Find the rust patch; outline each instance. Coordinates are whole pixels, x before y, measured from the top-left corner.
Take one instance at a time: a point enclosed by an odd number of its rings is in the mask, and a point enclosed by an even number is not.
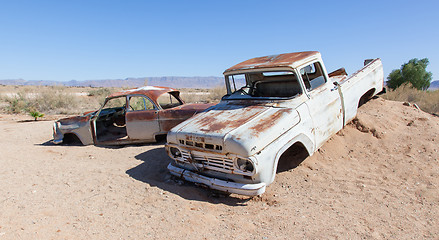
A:
[[[57,121],[61,123],[61,124],[65,124],[80,123],[88,122],[90,119],[90,115],[87,116],[77,116],[66,118],[64,118]]]
[[[194,123],[200,131],[205,133],[210,132],[217,132],[232,130],[242,125],[248,121],[253,118],[266,108],[261,106],[248,106],[226,105],[222,105],[214,108],[207,112],[208,113],[202,117],[204,118],[198,118]]]
[[[347,76],[348,74],[346,72],[345,68],[340,68],[328,74],[329,77],[340,76]]]
[[[144,121],[150,121],[157,120],[158,118],[158,116],[157,111],[153,110],[149,110],[145,111],[140,111],[128,112],[126,115],[127,122]]]
[[[204,110],[210,106],[204,105],[205,106],[201,105],[200,106],[196,106],[180,107],[159,111],[159,119],[160,129],[163,131],[168,131],[174,127],[175,126],[193,116],[198,113],[203,111]]]
[[[308,58],[309,57],[320,53],[316,51],[309,51],[305,52],[288,53],[275,55],[253,58],[245,61],[235,65],[226,70],[224,74],[231,71],[240,70],[260,68],[279,67],[286,67],[297,61]]]
[[[292,112],[293,110],[289,108],[287,109],[281,109],[275,112],[274,114],[267,117],[262,118],[258,120],[257,124],[249,128],[254,132],[254,134],[256,137],[260,135],[259,134],[260,132],[264,132],[269,128],[274,125],[281,119],[284,114],[288,114]]]
[[[214,131],[212,132],[217,132],[226,127],[233,129],[238,127],[245,123],[248,119],[247,118],[243,118],[232,121],[230,120],[218,121],[214,118],[204,118],[203,120],[198,123],[202,124],[200,126],[200,130],[204,132],[209,132]]]
[[[139,88],[135,89],[124,90],[124,91],[114,93],[108,96],[107,98],[112,98],[124,96],[129,95],[136,95],[134,94],[144,95],[151,99],[154,103],[158,103],[157,102],[158,97],[165,93],[168,93],[174,96],[180,100],[179,91],[171,88],[166,87],[162,87],[156,86],[158,87],[151,86],[150,88],[144,87]]]
[[[174,127],[185,120],[187,119],[182,118],[184,119],[173,119],[159,120],[159,123],[161,131],[165,131],[167,132]]]
[[[209,107],[210,107],[214,104],[184,104],[179,106],[172,108],[161,110],[132,111],[126,113],[128,122],[141,121],[159,121],[161,131],[168,131],[175,126],[187,119],[198,113],[203,111]],[[135,93],[135,91],[130,93],[131,94]]]

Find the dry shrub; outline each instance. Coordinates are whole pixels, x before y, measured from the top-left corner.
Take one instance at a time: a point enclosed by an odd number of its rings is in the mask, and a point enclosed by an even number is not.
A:
[[[439,90],[433,91],[426,91],[418,90],[412,87],[411,84],[404,84],[394,90],[389,90],[385,95],[384,93],[383,98],[390,100],[406,102],[415,103],[420,107],[423,111],[431,113],[439,114]]]
[[[219,102],[223,96],[227,93],[226,88],[223,86],[219,86],[209,89],[209,102]]]
[[[97,88],[93,89],[88,92],[88,96],[92,96],[105,99],[105,97],[111,94],[112,92],[113,91],[108,88],[104,87],[100,88]]]
[[[9,113],[29,113],[32,111],[36,111],[47,114],[79,114],[87,111],[96,110],[102,105],[106,96],[110,95],[111,93],[121,91],[123,88],[114,88],[110,87],[106,88],[75,87],[55,86],[2,86],[0,89],[0,110]],[[208,89],[181,89],[182,98],[188,103],[212,103],[219,102],[221,98],[226,92],[225,87],[217,87]]]
[[[21,88],[14,96],[5,97],[2,99],[10,105],[6,107],[6,111],[10,113],[23,113],[27,112],[36,111],[47,113],[69,114],[74,113],[77,106],[77,100],[73,93],[69,93],[64,91],[65,87],[53,86],[48,87]]]
[[[34,105],[36,110],[41,112],[52,113],[68,114],[77,113],[76,109],[78,105],[78,100],[74,93],[65,92],[64,89],[66,87],[60,87],[57,86],[45,88],[40,92],[35,95]]]
[[[218,87],[207,89],[181,89],[181,96],[183,100],[187,103],[212,103],[219,102],[224,95],[226,94],[226,90],[225,87],[219,86]]]
[[[2,97],[1,101],[6,103],[5,107],[4,105],[4,110],[9,113],[19,113],[31,111],[29,109],[29,101],[26,96],[26,94],[22,92],[18,92],[15,96],[8,96]]]

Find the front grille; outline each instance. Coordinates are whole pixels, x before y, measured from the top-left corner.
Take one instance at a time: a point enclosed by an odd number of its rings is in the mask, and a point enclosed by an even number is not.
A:
[[[184,162],[189,163],[196,164],[194,165],[198,168],[202,168],[221,172],[228,173],[232,173],[234,170],[234,163],[233,159],[226,158],[219,155],[207,154],[199,153],[197,152],[192,154],[188,151],[182,150],[181,153],[182,154],[181,158]]]
[[[181,144],[193,147],[193,146],[204,149],[212,150],[216,150],[220,151],[222,150],[222,146],[220,145],[210,144],[202,142],[193,141],[183,140],[179,140],[180,144]]]

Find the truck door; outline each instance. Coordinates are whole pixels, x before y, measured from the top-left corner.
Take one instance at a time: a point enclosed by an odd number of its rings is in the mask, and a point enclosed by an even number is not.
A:
[[[306,88],[306,90],[310,98],[307,103],[314,126],[314,134],[316,146],[316,150],[334,134],[343,128],[343,116],[341,99],[337,90],[332,83],[328,81],[323,73],[323,68],[319,62],[315,62],[299,70]]]
[[[126,115],[126,126],[127,134],[130,140],[155,140],[155,133],[160,131],[158,119],[158,111],[150,99],[145,96],[141,95],[133,95],[128,97],[128,109]]]

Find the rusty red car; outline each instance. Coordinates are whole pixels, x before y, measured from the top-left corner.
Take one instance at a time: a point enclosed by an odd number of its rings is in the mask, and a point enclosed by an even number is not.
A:
[[[173,127],[189,118],[213,105],[214,104],[185,104],[181,98],[178,90],[166,87],[146,86],[141,88],[126,90],[109,95],[100,109],[96,111],[87,112],[80,116],[65,118],[55,121],[53,128],[53,143],[58,144],[78,141],[84,145],[121,145],[125,144],[153,142],[164,138],[169,130]]]

